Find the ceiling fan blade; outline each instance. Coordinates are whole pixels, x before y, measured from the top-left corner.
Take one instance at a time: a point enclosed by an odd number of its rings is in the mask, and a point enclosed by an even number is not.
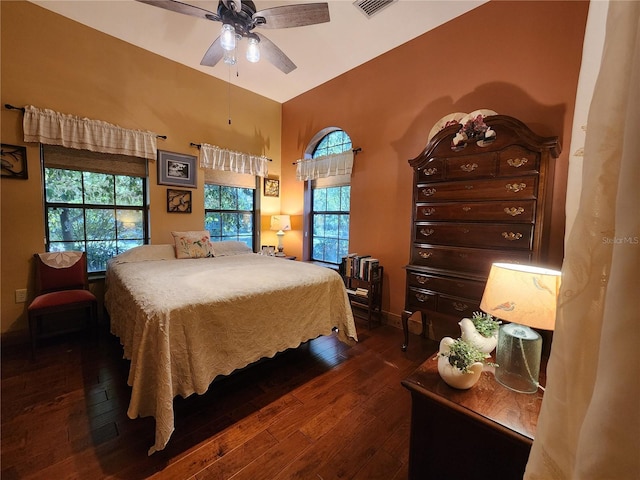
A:
[[[261,56],[278,68],[284,73],[287,74],[297,68],[296,66],[276,45],[263,35],[257,33],[253,33],[260,39],[260,48]]]
[[[273,29],[295,27],[324,23],[330,21],[329,11],[327,3],[313,3],[311,4],[301,4],[280,6],[266,9],[256,12],[252,17],[256,26]]]
[[[136,0],[136,1],[158,7],[175,12],[214,21],[219,21],[221,20],[217,13],[175,0]]]
[[[200,64],[204,66],[214,66],[222,59],[224,55],[224,51],[221,45],[219,36],[211,45],[206,52],[201,61]]]

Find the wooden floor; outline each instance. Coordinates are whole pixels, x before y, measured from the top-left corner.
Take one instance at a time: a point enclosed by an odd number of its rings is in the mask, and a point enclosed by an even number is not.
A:
[[[153,418],[129,419],[126,414],[130,395],[127,379],[129,362],[123,359],[119,340],[104,330],[98,343],[82,334],[50,341],[39,349],[36,361],[30,361],[27,347],[6,347],[2,349],[1,406],[1,480],[22,479],[215,479],[252,480],[407,479],[410,395],[400,382],[436,350],[436,344],[412,334],[408,353],[401,352],[402,331],[385,325],[368,329],[358,322],[359,344],[350,348],[333,337],[320,338],[214,382],[205,395],[175,399],[176,428],[166,448],[150,456],[146,455],[155,435]]]

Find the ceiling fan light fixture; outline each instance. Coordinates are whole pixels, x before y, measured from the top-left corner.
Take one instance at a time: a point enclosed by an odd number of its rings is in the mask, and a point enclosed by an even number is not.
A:
[[[224,50],[223,62],[228,65],[235,65],[237,62],[236,53],[235,55],[235,50],[227,51],[229,50]]]
[[[223,24],[220,37],[220,44],[225,51],[231,51],[235,50],[236,46],[236,38],[235,29],[233,25],[229,24]]]
[[[248,44],[246,52],[246,59],[252,63],[256,63],[260,60],[260,56],[259,41],[257,38],[249,37],[248,40]]]

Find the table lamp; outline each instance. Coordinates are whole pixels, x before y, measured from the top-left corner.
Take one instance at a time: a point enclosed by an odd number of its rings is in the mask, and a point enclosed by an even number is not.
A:
[[[480,306],[481,310],[508,323],[503,323],[499,330],[496,352],[496,362],[495,377],[498,382],[509,389],[524,393],[535,393],[539,385],[538,380],[542,348],[542,336],[530,327],[548,330],[554,330],[557,298],[561,281],[561,272],[533,266],[504,263],[494,263],[491,268]]]
[[[283,237],[285,231],[291,230],[291,226],[290,215],[271,215],[270,231],[277,231],[278,243],[278,251],[274,256],[285,256],[285,253],[283,251]]]

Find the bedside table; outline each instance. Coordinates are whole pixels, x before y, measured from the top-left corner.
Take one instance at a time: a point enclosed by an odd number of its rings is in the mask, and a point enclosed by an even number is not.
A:
[[[407,378],[401,384],[411,392],[412,404],[409,463],[409,479],[476,478],[522,479],[534,437],[543,396],[541,389],[534,394],[518,393],[502,386],[495,379],[493,373],[485,371],[476,385],[469,390],[459,390],[449,387],[440,377],[437,368],[436,352]],[[545,384],[546,363],[543,359],[539,380],[541,384]]]

